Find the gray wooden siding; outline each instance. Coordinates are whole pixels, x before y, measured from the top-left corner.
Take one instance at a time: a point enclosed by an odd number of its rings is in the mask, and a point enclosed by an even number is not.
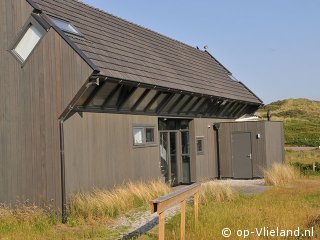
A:
[[[156,179],[161,177],[160,169],[158,133],[158,118],[150,116],[142,116],[118,114],[110,114],[84,113],[82,119],[77,113],[64,123],[65,141],[66,173],[66,181],[67,193],[91,191],[94,188],[110,188],[114,186],[130,180],[135,181],[141,180]],[[143,147],[133,147],[132,127],[137,125],[155,126],[156,130],[155,134],[157,143],[153,146]]]
[[[283,163],[284,159],[284,134],[283,123],[281,122],[265,122],[266,145],[266,163],[267,167],[271,167],[271,166],[274,162]]]
[[[250,132],[252,141],[252,149],[253,171],[253,177],[260,177],[262,174],[262,170],[265,166],[266,158],[265,154],[266,150],[265,139],[265,126],[263,122],[238,122],[234,123],[222,123],[220,133],[220,145],[221,167],[221,176],[225,178],[233,178],[232,157],[232,151],[231,136],[233,132]],[[262,138],[258,139],[257,140],[256,135],[260,133]]]
[[[74,94],[93,72],[82,60],[60,37],[52,28],[43,38],[23,68],[20,64],[7,50],[17,34],[30,15],[32,8],[25,0],[8,0],[0,2],[0,55],[0,167],[0,202],[14,203],[18,200],[28,200],[39,204],[52,202],[55,206],[60,206],[60,170],[58,117],[72,98]]]
[[[217,164],[216,135],[212,125],[216,122],[220,121],[216,119],[203,119],[197,118],[193,120],[194,128],[193,134],[190,143],[192,147],[192,157],[194,160],[195,171],[196,181],[202,181],[208,179],[217,178]],[[196,136],[204,136],[204,155],[196,155]]]

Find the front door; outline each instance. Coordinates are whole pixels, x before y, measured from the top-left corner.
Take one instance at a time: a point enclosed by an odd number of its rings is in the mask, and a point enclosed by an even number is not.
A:
[[[169,131],[160,131],[160,166],[162,175],[166,182],[168,182],[172,185],[177,185],[183,183],[190,183],[190,162],[189,139],[189,131],[185,130],[173,130]]]
[[[251,140],[251,133],[243,132],[236,132],[232,134],[232,156],[233,172],[233,176],[234,178],[245,179],[249,179],[253,177],[252,155]]]

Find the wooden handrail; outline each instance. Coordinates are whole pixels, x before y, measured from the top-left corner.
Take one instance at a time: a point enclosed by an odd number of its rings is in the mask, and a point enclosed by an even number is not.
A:
[[[181,240],[185,240],[185,220],[186,200],[190,197],[194,196],[195,225],[199,224],[198,223],[198,218],[199,192],[201,185],[197,183],[188,186],[180,189],[169,194],[150,201],[150,205],[151,213],[159,213],[159,233],[158,240],[164,240],[165,224],[165,211],[179,204],[181,209],[181,222],[180,226],[181,236]]]

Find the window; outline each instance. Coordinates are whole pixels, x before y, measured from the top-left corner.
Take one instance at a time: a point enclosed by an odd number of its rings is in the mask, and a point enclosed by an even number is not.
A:
[[[15,44],[12,48],[12,52],[16,58],[17,57],[23,64],[25,62],[35,48],[36,46],[44,35],[45,31],[34,19],[31,19],[27,25],[28,26],[23,29],[25,29],[19,37]]]
[[[136,146],[142,145],[146,145],[155,144],[155,127],[133,127],[133,144]]]
[[[54,17],[50,17],[54,24],[58,27],[63,31],[75,34],[80,35],[80,32],[72,25],[68,22],[61,19],[56,18]]]
[[[201,155],[204,154],[204,137],[196,137],[196,149],[197,155]]]

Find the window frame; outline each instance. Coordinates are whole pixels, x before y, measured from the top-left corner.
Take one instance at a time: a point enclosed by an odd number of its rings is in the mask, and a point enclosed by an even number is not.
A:
[[[132,128],[132,140],[133,146],[134,148],[138,147],[142,147],[157,146],[157,135],[156,126],[154,125],[133,125]],[[143,129],[142,132],[142,143],[136,144],[135,142],[134,129]],[[153,129],[153,142],[147,142],[146,139],[146,132],[148,128]]]
[[[52,23],[63,32],[77,36],[83,37],[83,34],[79,31],[77,27],[76,27],[71,23],[70,22],[70,21],[60,18],[56,16],[50,15],[48,15]],[[70,30],[60,28],[54,21],[56,19],[58,21],[67,23],[68,24],[77,32],[69,31]]]
[[[195,147],[196,151],[196,155],[204,155],[205,153],[205,149],[204,144],[205,146],[204,142],[205,144],[205,137],[203,136],[196,136],[195,141],[195,145],[196,145]],[[200,151],[198,151],[198,141],[201,141],[202,143],[202,150]]]
[[[36,49],[47,32],[47,30],[32,16],[31,15],[20,31],[16,37],[13,41],[13,42],[10,46],[9,50],[12,55],[16,58],[21,65],[22,68],[25,64],[26,64],[33,53]],[[41,34],[42,35],[39,40],[35,45],[30,53],[27,58],[23,60],[19,54],[15,51],[15,49],[25,35],[26,33],[32,25],[36,27],[37,29]]]

